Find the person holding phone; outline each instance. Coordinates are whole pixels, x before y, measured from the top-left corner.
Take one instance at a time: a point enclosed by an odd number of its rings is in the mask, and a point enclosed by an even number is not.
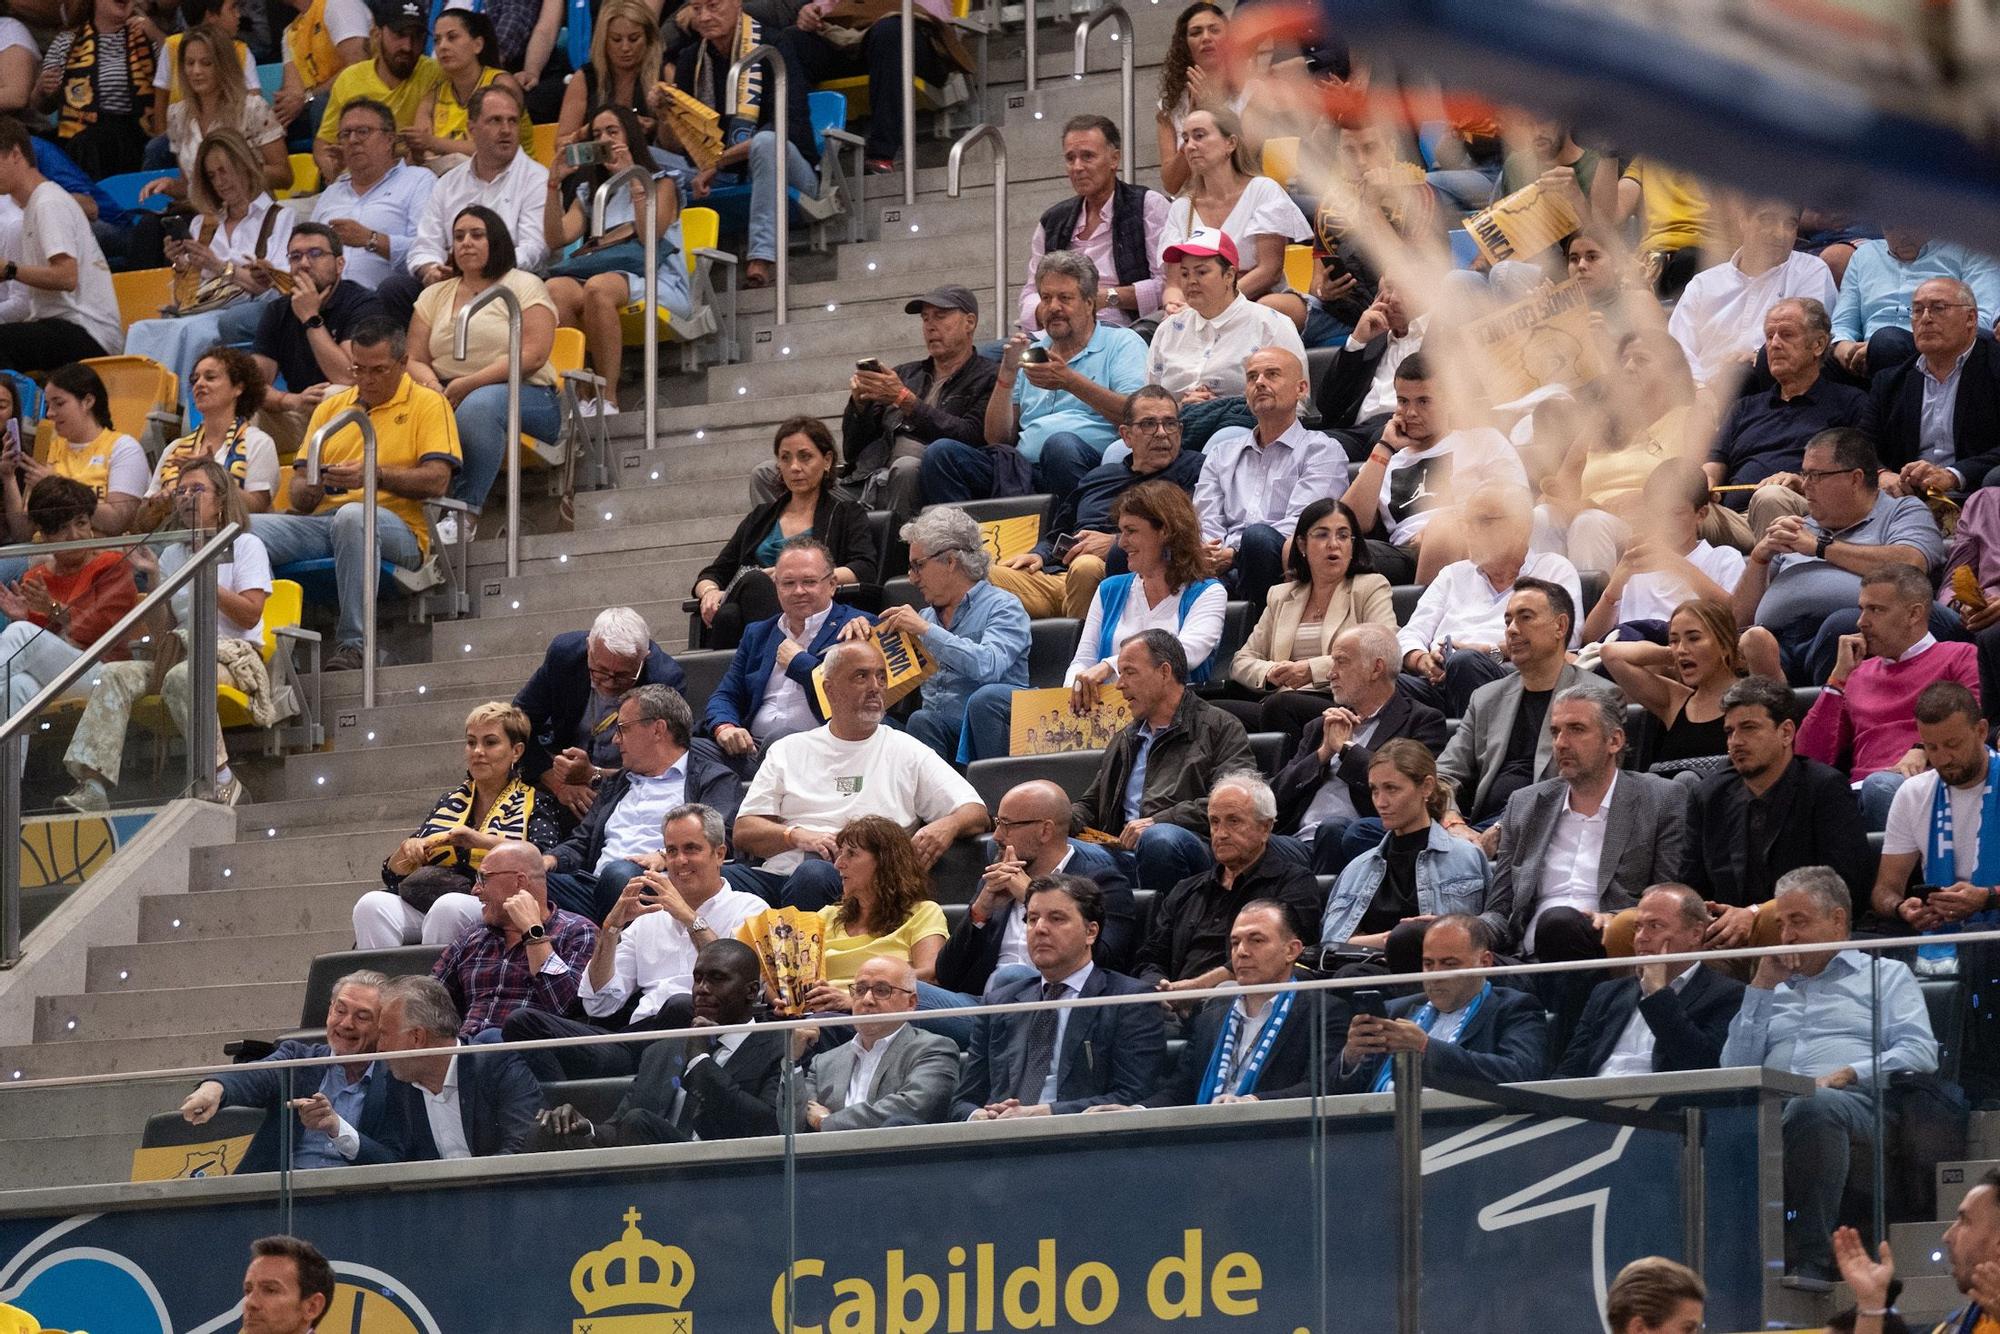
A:
[[[28,501],[34,488],[53,475],[80,482],[96,499],[90,516],[93,532],[111,537],[127,531],[147,487],[145,457],[137,441],[116,429],[110,414],[109,395],[96,371],[85,363],[74,363],[52,372],[45,387],[46,418],[57,434],[45,464],[24,447],[14,466],[0,471],[0,509],[4,509],[10,541],[27,542],[37,530]]]

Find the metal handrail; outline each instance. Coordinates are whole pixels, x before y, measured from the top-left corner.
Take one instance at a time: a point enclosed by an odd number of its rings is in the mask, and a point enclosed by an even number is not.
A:
[[[45,684],[20,710],[0,724],[0,863],[0,965],[10,966],[20,959],[20,880],[21,774],[25,751],[24,731],[51,704],[100,663],[105,652],[125,642],[132,631],[188,584],[198,579],[188,621],[193,637],[189,652],[191,713],[187,736],[197,795],[208,795],[214,782],[214,726],[203,711],[215,708],[215,565],[244,528],[229,522],[180,568],[164,576],[159,585]],[[200,694],[203,637],[207,637],[207,694]]]
[[[520,509],[520,464],[522,361],[522,310],[518,297],[506,285],[495,283],[469,301],[456,318],[453,356],[462,363],[468,355],[471,319],[486,305],[498,301],[505,307],[508,324],[507,371],[507,410],[504,460],[507,484],[505,550],[506,574],[511,578],[519,575]],[[461,530],[459,540],[469,544],[470,534]]]
[[[773,123],[775,138],[775,277],[774,281],[775,325],[788,323],[789,178],[789,100],[786,64],[778,49],[768,44],[758,44],[729,67],[724,86],[723,103],[731,108],[737,105],[741,77],[751,67],[761,62],[767,63],[773,83]]]
[[[1038,63],[1037,40],[1038,0],[1023,0],[1024,22],[1024,90],[1029,94],[1036,93],[1038,85]],[[1132,132],[1128,126],[1124,132],[1129,136]]]
[[[901,131],[903,159],[903,193],[905,206],[915,206],[917,196],[915,151],[916,133],[915,89],[916,81],[915,58],[915,13],[914,0],[901,0],[900,66],[902,99],[901,114]]]
[[[363,649],[362,682],[363,708],[375,708],[378,581],[380,576],[377,488],[378,479],[377,438],[369,413],[357,404],[334,415],[310,435],[304,448],[306,483],[316,487],[320,485],[322,450],[327,439],[350,424],[360,430],[363,446],[363,558],[362,601]]]
[[[1114,3],[1093,11],[1077,24],[1074,34],[1074,78],[1081,79],[1086,72],[1089,40],[1100,25],[1109,19],[1114,23],[1115,37],[1120,47],[1121,104],[1124,115],[1123,124],[1128,137],[1133,134],[1136,123],[1134,28],[1129,15],[1122,5]],[[1120,174],[1125,184],[1133,183],[1137,150],[1122,155]]]
[[[1008,184],[1007,151],[1004,135],[998,126],[989,122],[975,126],[954,142],[950,150],[947,165],[947,196],[955,199],[960,196],[962,162],[966,149],[983,140],[991,141],[994,169],[994,241],[995,289],[993,301],[996,338],[1004,340],[1009,336],[1008,267]]]
[[[95,551],[190,541],[205,534],[199,531],[182,529],[173,531],[155,530],[111,536],[103,536],[59,542],[28,542],[0,546],[0,559],[15,557],[38,557],[60,552],[89,549]]]
[[[645,168],[635,164],[610,177],[594,192],[589,237],[596,238],[604,234],[606,209],[616,187],[631,179],[644,183],[645,202],[643,222],[644,274],[643,301],[647,316],[644,322],[644,374],[646,385],[644,408],[645,447],[652,450],[657,444],[658,383],[658,320],[656,287],[659,261],[658,194],[656,178]],[[599,393],[609,393],[615,401],[618,386],[609,383]],[[510,539],[513,526],[510,518]]]

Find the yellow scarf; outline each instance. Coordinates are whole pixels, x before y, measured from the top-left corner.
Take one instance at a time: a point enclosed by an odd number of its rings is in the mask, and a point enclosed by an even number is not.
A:
[[[458,849],[441,837],[456,828],[469,825],[474,793],[474,784],[469,780],[445,796],[415,834],[428,844],[426,858],[428,865],[478,868],[483,859],[485,849]],[[535,804],[535,788],[520,779],[513,779],[493,803],[476,832],[497,835],[506,841],[527,841],[527,829]]]
[[[57,136],[63,140],[73,137],[97,122],[99,116],[97,87],[99,35],[94,24],[86,20],[77,31],[64,68]],[[149,97],[155,68],[154,47],[144,32],[127,28],[124,33],[126,58],[134,115],[141,109],[143,97]]]

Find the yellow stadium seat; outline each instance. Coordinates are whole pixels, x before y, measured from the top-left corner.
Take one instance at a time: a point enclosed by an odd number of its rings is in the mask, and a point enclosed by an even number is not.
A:
[[[554,160],[557,126],[553,124],[537,124],[532,127],[532,134],[528,149],[531,158],[545,167],[552,167]]]
[[[303,608],[303,588],[296,580],[274,579],[272,591],[265,601],[262,625],[263,637],[260,653],[268,667],[271,663],[279,645],[278,630],[301,624]],[[233,685],[217,684],[217,706],[219,719],[224,730],[253,726],[248,697]],[[173,725],[160,695],[149,695],[136,702],[131,716],[134,724],[157,734],[173,730]]]
[[[116,430],[142,440],[157,413],[163,430],[177,430],[181,418],[178,377],[163,365],[144,356],[124,354],[116,356],[86,359],[82,364],[92,367],[104,382],[110,399],[108,406]]]
[[[718,248],[720,215],[713,209],[693,207],[681,211],[682,251],[680,258],[692,275],[696,271],[698,250]],[[644,341],[644,301],[628,303],[621,311],[621,329],[625,346],[636,346]],[[673,328],[671,312],[655,303],[654,308],[662,339],[683,336]]]
[[[19,1308],[9,1305],[0,1305],[0,1334],[38,1334],[43,1328],[34,1316]]]
[[[112,277],[121,323],[128,326],[139,320],[158,317],[161,309],[171,301],[172,268],[164,267],[126,272],[113,272]]]
[[[1285,274],[1287,282],[1292,290],[1303,295],[1312,292],[1314,263],[1312,246],[1302,244],[1289,244],[1285,252]]]
[[[1265,141],[1262,153],[1262,175],[1276,180],[1279,184],[1288,186],[1297,172],[1300,143],[1299,137],[1277,137]]]
[[[321,188],[320,174],[316,160],[310,152],[290,154],[293,171],[293,182],[290,188],[275,192],[275,197],[280,199],[318,194]]]

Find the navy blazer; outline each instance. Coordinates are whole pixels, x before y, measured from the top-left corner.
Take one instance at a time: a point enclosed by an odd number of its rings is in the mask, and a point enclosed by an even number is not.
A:
[[[710,732],[725,724],[748,729],[761,704],[775,660],[777,646],[784,639],[780,615],[748,625],[722,679],[707,700],[703,721]],[[816,722],[825,722],[810,676],[845,624],[857,618],[870,620],[866,613],[835,600],[814,639],[790,663],[785,674],[802,688]]]
[[[1548,1069],[1549,1024],[1541,1002],[1529,994],[1496,986],[1453,1043],[1434,1042],[1426,1045],[1422,1058],[1425,1080],[1436,1074],[1497,1084],[1543,1079]],[[1352,1073],[1340,1076],[1341,1092],[1372,1092],[1384,1057],[1373,1057]],[[1390,1002],[1385,1009],[1390,1018],[1413,1018],[1427,998],[1420,993]]]
[[[1123,972],[1137,943],[1138,918],[1134,896],[1118,863],[1104,850],[1070,838],[1071,855],[1065,873],[1087,876],[1097,884],[1104,896],[1105,919],[1092,953],[1097,967]],[[998,962],[1008,916],[1005,911],[977,924],[967,912],[941,950],[935,965],[938,986],[973,996],[981,996]],[[990,837],[982,842],[989,859],[998,855]]]
[[[1071,1009],[1057,1060],[1057,1099],[1050,1109],[1055,1114],[1076,1113],[1096,1104],[1135,1104],[1154,1088],[1165,1051],[1163,1016],[1159,1004],[1134,1004]],[[1022,1073],[1028,1028],[1034,1011],[978,1017],[968,1055],[954,1098],[953,1118],[962,1121],[986,1105],[1016,1096]],[[1136,979],[1095,967],[1083,983],[1082,996],[1127,995],[1151,990]],[[997,990],[990,1000],[993,1005],[1039,1000],[1043,978],[1034,975]]]
[[[575,874],[592,872],[602,854],[606,831],[611,815],[632,784],[631,772],[622,769],[602,784],[588,812],[570,836],[548,852],[555,858],[554,872]],[[726,827],[733,827],[742,792],[737,775],[724,763],[712,742],[697,737],[685,757],[684,801],[706,804],[721,813]]]
[[[1961,372],[1954,405],[1952,429],[1954,456],[1951,465],[1964,477],[1964,492],[1981,487],[1988,471],[2000,465],[2000,345],[1982,332],[1974,341]],[[1873,375],[1870,385],[1870,422],[1883,466],[1895,471],[1919,456],[1924,378],[1919,357]]]
[[[1745,984],[1705,966],[1697,966],[1679,991],[1666,986],[1642,1000],[1637,977],[1615,978],[1596,985],[1555,1073],[1558,1078],[1593,1077],[1613,1051],[1635,1011],[1642,1013],[1654,1036],[1653,1070],[1658,1073],[1717,1068],[1731,1022],[1740,1010]]]
[[[288,1098],[306,1097],[318,1091],[326,1068],[300,1068],[287,1071],[259,1068],[259,1061],[213,1077],[223,1090],[222,1105],[233,1107],[262,1107],[268,1113],[251,1142],[238,1171],[243,1173],[279,1171],[280,1119],[274,1114]],[[373,1061],[363,1079],[365,1090],[361,1116],[355,1128],[360,1137],[360,1151],[354,1161],[358,1164],[395,1162],[398,1156],[385,1138],[392,1134],[392,1077],[382,1063]],[[288,1040],[281,1042],[265,1060],[281,1061],[332,1055],[329,1044]],[[305,1132],[295,1112],[290,1112],[292,1143],[296,1149]],[[288,1093],[285,1080],[287,1073],[292,1077]]]
[[[588,745],[578,734],[592,693],[587,670],[587,631],[571,631],[557,636],[549,643],[544,660],[512,702],[528,717],[532,731],[521,762],[522,777],[531,784],[539,782],[552,763],[554,754],[573,745]],[[687,681],[682,667],[655,643],[649,642],[648,656],[636,684],[663,684],[684,692]]]
[[[1334,1093],[1348,1015],[1347,1006],[1323,991],[1298,992],[1251,1091],[1261,1102]],[[1219,997],[1206,1002],[1196,1016],[1178,1060],[1143,1104],[1148,1107],[1186,1106],[1195,1104],[1234,999]],[[1315,1072],[1313,1056],[1314,1030],[1323,1012],[1327,1019],[1319,1071]]]
[[[525,1152],[536,1126],[536,1114],[543,1105],[541,1086],[524,1063],[511,1052],[480,1052],[477,1044],[457,1047],[457,1082],[459,1109],[466,1141],[474,1158]],[[396,1138],[400,1161],[433,1161],[441,1157],[430,1126],[423,1093],[416,1085],[398,1082]]]

